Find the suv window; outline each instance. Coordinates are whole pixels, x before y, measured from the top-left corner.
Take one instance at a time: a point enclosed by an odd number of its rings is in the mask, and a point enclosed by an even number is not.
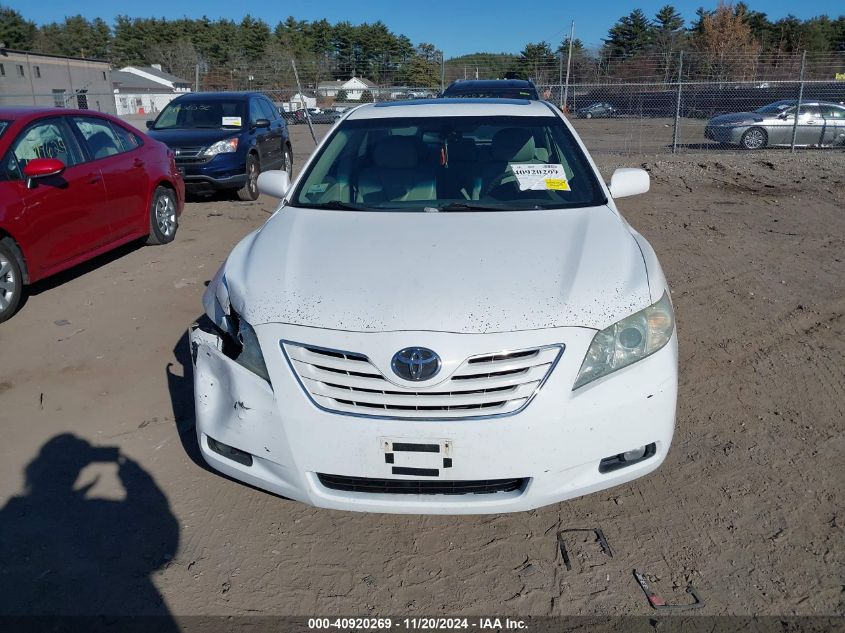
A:
[[[22,178],[21,173],[28,161],[38,158],[54,158],[60,160],[68,167],[75,165],[83,161],[70,130],[62,119],[53,118],[36,122],[26,129],[13,143],[11,149],[17,164],[17,178]],[[4,168],[9,163],[4,160]]]
[[[186,97],[179,97],[167,105],[156,120],[152,130],[173,129],[215,129],[242,128],[246,114],[246,100],[242,98],[220,99],[208,99],[201,95]]]
[[[107,120],[91,117],[70,117],[83,137],[91,158],[95,160],[118,154],[124,151],[121,142]]]
[[[266,118],[260,107],[258,99],[254,98],[250,100],[250,123],[255,123],[259,119]]]
[[[260,99],[259,102],[260,107],[263,113],[263,118],[266,118],[272,122],[278,119],[278,114],[274,106],[270,102],[265,99]]]

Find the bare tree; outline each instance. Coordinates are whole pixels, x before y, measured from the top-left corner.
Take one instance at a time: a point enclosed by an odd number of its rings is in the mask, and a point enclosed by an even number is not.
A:
[[[172,42],[160,43],[152,46],[146,56],[148,63],[160,64],[164,70],[181,78],[191,81],[194,75],[195,68],[199,61],[199,56],[192,42],[187,39],[180,39]]]
[[[736,12],[730,4],[720,3],[715,11],[703,15],[700,26],[700,32],[697,36],[697,47],[703,53],[709,76],[719,81],[745,80],[753,77],[756,64],[756,55],[760,49],[760,45],[754,38],[750,27],[745,21],[741,12]]]

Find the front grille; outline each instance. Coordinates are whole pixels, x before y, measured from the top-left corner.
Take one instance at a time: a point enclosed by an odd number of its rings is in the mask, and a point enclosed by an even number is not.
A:
[[[516,413],[528,404],[549,374],[564,349],[559,345],[475,356],[465,360],[450,377],[430,387],[405,387],[390,382],[366,356],[358,353],[323,349],[297,343],[283,342],[283,348],[303,387],[317,405],[333,412],[380,417],[401,418],[450,419]]]
[[[189,147],[174,148],[175,158],[176,165],[183,164],[201,164],[209,161],[211,157],[201,156],[197,155],[204,149],[202,146],[193,146]]]
[[[382,479],[340,476],[318,473],[318,479],[324,487],[334,490],[349,492],[361,492],[375,494],[443,495],[486,494],[517,491],[523,488],[526,482],[526,478],[514,478],[508,479],[449,481]]]

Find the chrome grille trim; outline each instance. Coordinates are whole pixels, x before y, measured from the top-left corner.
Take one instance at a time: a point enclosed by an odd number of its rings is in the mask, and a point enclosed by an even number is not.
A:
[[[565,345],[558,344],[520,350],[475,355],[465,359],[447,379],[431,387],[405,387],[389,381],[365,354],[282,340],[280,346],[289,366],[303,390],[314,405],[324,411],[357,417],[389,419],[440,420],[475,419],[510,416],[520,412],[528,405],[548,378],[562,355]]]

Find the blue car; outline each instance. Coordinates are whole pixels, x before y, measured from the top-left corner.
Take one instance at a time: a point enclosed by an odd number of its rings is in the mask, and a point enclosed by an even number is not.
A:
[[[263,94],[255,92],[222,92],[218,93],[189,93],[176,98],[167,105],[155,120],[147,122],[149,135],[167,145],[174,153],[177,167],[182,171],[187,191],[236,190],[239,198],[244,201],[255,200],[258,196],[257,179],[262,170],[285,170],[292,177],[292,151],[287,125],[272,102]]]

